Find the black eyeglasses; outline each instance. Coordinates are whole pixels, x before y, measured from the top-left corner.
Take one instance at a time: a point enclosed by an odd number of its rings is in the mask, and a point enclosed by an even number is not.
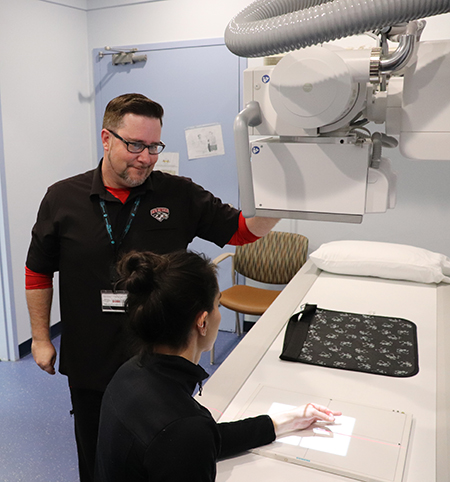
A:
[[[117,139],[121,140],[126,146],[127,150],[131,153],[135,153],[135,154],[143,152],[147,147],[149,154],[153,155],[160,154],[164,149],[166,145],[162,142],[156,143],[149,144],[151,145],[146,145],[140,142],[132,142],[124,140],[123,138],[113,131],[109,129],[107,129],[110,133],[114,135]]]

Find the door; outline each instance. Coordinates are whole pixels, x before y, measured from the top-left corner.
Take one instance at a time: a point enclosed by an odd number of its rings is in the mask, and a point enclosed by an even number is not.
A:
[[[162,139],[166,145],[166,151],[179,154],[179,174],[191,178],[223,201],[238,207],[238,184],[234,150],[233,126],[234,118],[241,109],[241,77],[247,62],[229,52],[222,39],[133,46],[127,47],[122,50],[138,47],[138,56],[147,55],[147,61],[133,64],[113,65],[111,52],[101,48],[94,51],[94,74],[96,97],[96,129],[99,160],[103,153],[99,135],[105,107],[112,98],[125,93],[135,92],[143,94],[160,103],[165,111],[163,122]],[[185,131],[190,129],[209,125],[220,126],[223,138],[224,154],[189,159]],[[213,259],[224,250],[210,243],[196,238],[188,248],[203,253]],[[221,329],[234,330],[234,315],[224,309]],[[230,285],[230,266],[221,267],[220,282],[221,291]],[[225,247],[227,251],[232,251],[233,247]]]

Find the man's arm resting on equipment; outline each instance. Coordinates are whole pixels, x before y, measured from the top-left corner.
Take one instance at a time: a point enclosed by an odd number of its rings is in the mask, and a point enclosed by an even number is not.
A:
[[[255,236],[262,237],[268,234],[272,229],[280,220],[276,218],[262,217],[254,217],[252,218],[247,218],[246,221],[247,226],[251,233],[253,233]]]
[[[264,236],[274,227],[279,220],[272,218],[250,218],[248,219],[244,218],[241,211],[239,215],[239,220],[238,229],[227,244],[237,246],[241,246],[250,243],[252,243]],[[251,225],[252,229],[249,229]]]
[[[53,288],[46,288],[42,289],[26,289],[26,299],[31,323],[32,337],[32,353],[35,361],[40,368],[50,374],[55,374],[54,366],[56,359],[56,351],[50,339],[50,315],[53,293]]]

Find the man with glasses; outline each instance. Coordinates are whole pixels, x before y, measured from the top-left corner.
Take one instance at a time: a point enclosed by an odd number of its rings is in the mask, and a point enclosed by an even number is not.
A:
[[[59,271],[60,305],[62,333],[59,371],[68,376],[74,416],[81,482],[93,481],[94,462],[100,407],[104,390],[119,366],[131,356],[123,328],[125,314],[124,305],[126,293],[115,290],[117,279],[115,265],[120,256],[132,250],[166,253],[183,249],[197,236],[221,246],[251,242],[266,234],[276,223],[275,219],[255,218],[245,220],[240,213],[188,179],[152,170],[165,146],[161,139],[163,107],[140,94],[125,94],[114,99],[106,107],[101,134],[104,156],[97,168],[54,184],[48,190],[41,204],[33,231],[26,264],[26,292],[32,330],[32,353],[38,366],[50,374],[55,374],[56,351],[50,339],[49,331],[53,273]]]

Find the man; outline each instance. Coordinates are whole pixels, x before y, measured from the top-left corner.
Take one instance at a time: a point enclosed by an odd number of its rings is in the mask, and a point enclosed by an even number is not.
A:
[[[81,482],[92,481],[100,406],[105,388],[117,369],[130,355],[123,329],[125,294],[114,290],[117,279],[115,265],[120,256],[132,250],[147,250],[162,253],[185,249],[196,235],[222,247],[226,244],[245,244],[267,234],[277,221],[269,218],[244,219],[240,213],[188,179],[152,170],[164,145],[161,141],[163,107],[140,94],[125,94],[112,100],[106,107],[101,134],[104,156],[98,168],[59,182],[50,187],[41,204],[33,233],[26,264],[26,293],[32,331],[32,352],[38,367],[54,375],[56,352],[49,335],[50,310],[53,292],[51,280],[54,272],[59,271],[61,323],[62,328],[59,372],[68,376],[74,416]]]

